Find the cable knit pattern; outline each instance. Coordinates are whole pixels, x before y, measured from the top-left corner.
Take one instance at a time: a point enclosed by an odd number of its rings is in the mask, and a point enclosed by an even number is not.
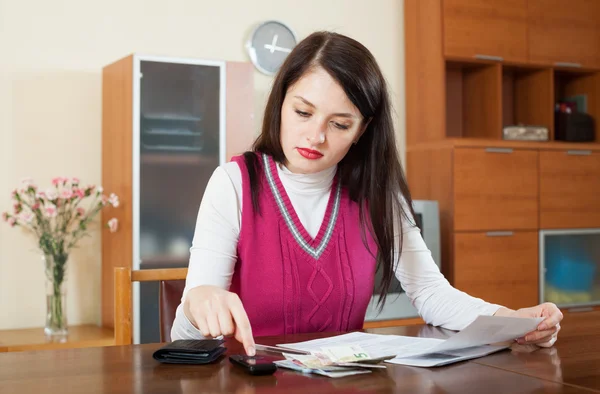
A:
[[[233,159],[240,167],[242,178],[242,199],[243,208],[239,242],[237,250],[238,259],[230,290],[239,294],[250,319],[254,335],[275,335],[322,331],[345,331],[361,328],[373,288],[375,261],[361,240],[360,225],[357,205],[350,200],[347,193],[334,177],[324,218],[317,235],[313,239],[301,223],[277,172],[276,164],[268,155],[259,157],[262,168],[260,180],[262,189],[259,197],[260,215],[253,210],[248,173],[242,156]],[[376,250],[374,242],[368,237],[370,250]]]

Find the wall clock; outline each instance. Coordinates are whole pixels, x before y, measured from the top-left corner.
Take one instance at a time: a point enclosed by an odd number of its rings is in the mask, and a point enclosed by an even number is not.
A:
[[[247,50],[251,60],[255,67],[261,72],[268,75],[274,75],[279,69],[288,55],[298,42],[295,34],[292,29],[282,22],[272,20],[261,23],[253,30],[246,45]]]

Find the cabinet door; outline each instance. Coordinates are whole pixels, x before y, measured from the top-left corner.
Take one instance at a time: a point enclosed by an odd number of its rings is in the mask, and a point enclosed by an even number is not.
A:
[[[538,153],[535,151],[500,148],[456,148],[454,156],[454,229],[471,231],[533,229],[538,229]]]
[[[223,66],[140,60],[139,123],[139,192],[139,217],[133,216],[139,228],[135,242],[139,242],[140,269],[187,267],[189,260],[189,249],[192,243],[199,206],[207,184],[213,172],[221,162],[223,125],[222,120],[225,111],[221,99],[225,93]],[[160,341],[158,321],[158,283],[147,282],[140,285],[139,337],[140,343]]]
[[[455,233],[454,286],[460,290],[489,302],[495,303],[514,309],[538,304],[539,263],[538,258],[538,235],[537,231],[489,233]]]
[[[564,63],[589,67],[600,67],[600,0],[528,0],[529,38],[529,54],[531,62],[546,64],[559,64]]]
[[[528,58],[527,49],[527,0],[443,0],[444,54],[448,57],[490,57],[517,62],[526,62]]]
[[[571,151],[540,151],[540,227],[546,229],[581,228],[600,228],[600,152],[573,150]]]

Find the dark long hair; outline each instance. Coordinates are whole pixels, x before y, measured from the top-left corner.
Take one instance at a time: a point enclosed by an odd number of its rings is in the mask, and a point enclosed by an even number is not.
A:
[[[337,166],[342,187],[347,189],[351,200],[358,202],[363,240],[366,246],[366,229],[370,232],[377,245],[377,270],[382,269],[382,280],[380,286],[380,307],[382,307],[393,279],[395,264],[393,257],[394,249],[401,253],[402,239],[401,234],[398,244],[394,246],[394,218],[401,214],[404,219],[408,218],[406,210],[414,217],[410,193],[397,152],[391,105],[385,80],[374,58],[368,49],[358,42],[346,36],[329,32],[316,32],[301,41],[287,57],[275,78],[265,111],[261,133],[253,145],[253,151],[268,154],[277,162],[284,164],[286,160],[280,141],[281,111],[287,90],[307,72],[317,67],[323,68],[343,89],[348,97],[361,113],[365,122],[370,121],[365,131],[357,143],[353,145]],[[255,153],[247,151],[244,155],[250,178],[253,206],[259,213],[258,198],[259,190],[258,173],[260,167]]]

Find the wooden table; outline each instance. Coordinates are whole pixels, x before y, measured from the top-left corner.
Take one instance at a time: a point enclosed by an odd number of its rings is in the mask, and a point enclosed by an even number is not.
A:
[[[504,352],[475,360],[438,368],[421,368],[391,365],[385,370],[370,374],[337,379],[302,374],[282,369],[272,376],[254,377],[246,374],[223,358],[216,364],[202,366],[166,365],[153,361],[152,354],[161,344],[10,353],[0,354],[0,392],[5,393],[165,393],[195,394],[200,393],[329,393],[333,392],[366,393],[398,392],[415,393],[584,393],[597,392],[600,379],[600,314],[582,314],[565,318],[564,329],[555,348],[527,353]],[[453,333],[427,325],[367,330],[373,332],[443,338]],[[306,334],[300,335],[259,338],[257,342],[267,344],[307,340],[329,334]],[[242,353],[242,347],[234,341],[227,341],[228,354]],[[568,326],[577,327],[581,323],[582,331]]]
[[[13,330],[0,330],[0,352],[59,349],[105,346],[114,345],[114,334],[112,329],[105,328],[94,325],[77,325],[69,327],[69,334],[64,342],[54,341],[46,337],[42,328],[15,329]]]
[[[531,353],[503,352],[476,360],[479,364],[493,367],[550,381],[559,382],[574,387],[583,387],[600,392],[600,312],[565,314],[558,340],[554,347],[546,349],[541,349]]]

